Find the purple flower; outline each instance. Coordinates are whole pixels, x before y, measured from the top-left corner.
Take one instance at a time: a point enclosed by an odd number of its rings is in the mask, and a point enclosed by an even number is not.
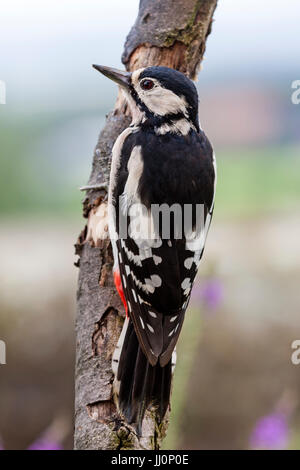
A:
[[[38,438],[34,443],[29,446],[27,450],[63,450],[63,448],[59,443],[52,439],[49,438],[48,439],[46,435],[45,437]],[[4,449],[1,438],[0,439],[0,450],[4,450]]]
[[[250,445],[252,449],[280,450],[286,449],[288,444],[289,432],[287,418],[285,414],[280,412],[275,412],[259,419],[256,424],[251,436],[250,441]]]
[[[69,423],[65,416],[58,415],[53,421],[48,428],[39,435],[33,443],[29,446],[27,450],[63,450],[62,442],[68,433],[69,429]]]
[[[63,446],[61,444],[67,434],[69,428],[65,416],[59,417],[54,420],[48,428],[39,435],[36,439],[26,450],[63,450]],[[0,435],[0,450],[4,450],[4,446]]]
[[[27,450],[63,450],[63,447],[57,442],[53,440],[49,439],[48,439],[46,435],[45,437],[38,438],[34,443],[29,446]]]
[[[204,303],[205,307],[211,310],[216,310],[218,306],[219,306],[223,299],[223,287],[221,283],[218,279],[210,279],[205,281],[199,286],[195,286],[192,292],[192,301],[200,302]]]

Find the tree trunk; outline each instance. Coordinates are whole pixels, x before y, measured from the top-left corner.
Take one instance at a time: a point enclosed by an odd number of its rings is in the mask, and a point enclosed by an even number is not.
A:
[[[158,449],[167,429],[168,416],[159,427],[151,411],[147,412],[143,424],[143,437],[138,439],[134,430],[117,412],[112,396],[113,374],[111,368],[111,358],[122,328],[124,317],[124,310],[114,286],[112,275],[112,266],[113,262],[110,242],[107,235],[106,202],[107,187],[109,180],[111,153],[112,147],[117,137],[130,123],[129,111],[120,93],[114,111],[109,114],[104,128],[100,134],[94,155],[91,174],[88,185],[84,188],[87,192],[83,205],[84,215],[88,220],[86,226],[80,235],[76,247],[76,252],[80,257],[78,264],[80,268],[77,297],[77,310],[76,327],[77,335],[75,421],[75,449]],[[122,60],[128,70],[154,65],[163,65],[177,69],[194,79],[205,50],[206,39],[211,29],[213,14],[218,0],[141,0],[137,19],[127,38]]]

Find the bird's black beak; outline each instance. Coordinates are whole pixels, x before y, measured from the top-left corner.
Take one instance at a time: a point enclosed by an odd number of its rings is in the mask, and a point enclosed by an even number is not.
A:
[[[128,89],[130,85],[131,81],[131,73],[129,72],[123,71],[105,66],[97,65],[93,64],[93,67],[107,77],[115,82],[122,87]]]

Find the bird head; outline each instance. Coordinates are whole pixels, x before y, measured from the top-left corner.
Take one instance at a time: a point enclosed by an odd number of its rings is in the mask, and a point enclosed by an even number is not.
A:
[[[198,97],[196,88],[193,82],[181,72],[167,67],[160,66],[156,66],[139,69],[131,73],[104,66],[97,65],[93,65],[94,68],[118,84],[122,89],[131,109],[134,120],[146,123],[151,124],[157,128],[162,128],[168,123],[179,128],[178,121],[185,121],[189,123],[191,127],[199,130],[198,114]]]

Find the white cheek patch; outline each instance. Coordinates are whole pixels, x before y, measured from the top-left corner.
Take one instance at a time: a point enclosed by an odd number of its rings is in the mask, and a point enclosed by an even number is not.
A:
[[[157,84],[153,89],[149,91],[145,91],[140,88],[140,86],[137,92],[140,98],[145,104],[150,111],[157,115],[163,116],[167,114],[173,114],[182,113],[188,118],[187,104],[185,98],[177,95],[170,90],[166,89]]]
[[[167,114],[176,114],[180,112],[184,114],[188,118],[187,103],[183,96],[179,96],[172,92],[172,91],[162,87],[158,80],[153,78],[149,77],[149,80],[153,81],[155,85],[153,89],[149,90],[143,90],[140,85],[139,81],[139,77],[141,73],[145,69],[140,69],[132,73],[132,83],[139,97],[145,104],[150,111],[157,115],[163,116]],[[143,79],[147,79],[147,77],[143,77]]]

